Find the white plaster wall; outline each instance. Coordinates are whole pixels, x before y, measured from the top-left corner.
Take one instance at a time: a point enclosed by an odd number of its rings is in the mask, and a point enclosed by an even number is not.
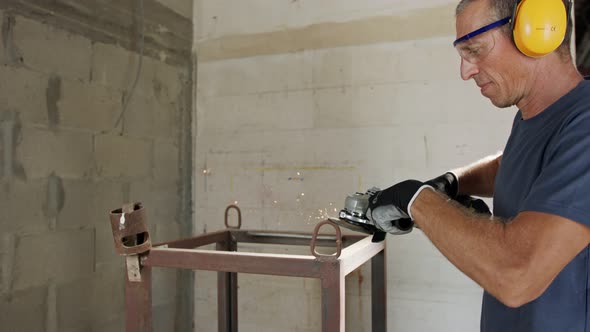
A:
[[[413,9],[444,5],[456,2],[451,0],[366,0],[362,1],[354,0],[248,0],[244,1],[234,0],[195,0],[195,36],[198,40],[234,34],[244,34],[274,31],[290,28],[305,26],[312,24],[330,22],[342,22],[367,17],[400,14]]]
[[[502,149],[509,131],[514,111],[495,109],[472,82],[462,82],[459,76],[459,59],[451,45],[454,35],[429,39],[326,49],[198,63],[197,88],[195,215],[197,232],[217,230],[223,227],[223,212],[226,205],[237,202],[243,212],[243,228],[256,229],[312,231],[315,224],[327,214],[335,215],[347,194],[374,186],[386,187],[407,178],[426,180],[454,167],[462,165]],[[481,289],[450,264],[430,243],[420,230],[407,235],[387,238],[388,272],[388,331],[476,331],[479,327]],[[195,3],[196,25],[202,25],[198,40],[232,34],[272,31],[287,25],[302,25],[335,19],[342,21],[390,12],[402,12],[412,6],[412,1],[325,1],[238,1],[202,0]],[[240,275],[240,331],[320,331],[319,285],[311,280]],[[364,267],[347,278],[347,331],[370,331],[370,270]],[[199,272],[196,279],[196,331],[216,330],[215,274]],[[197,17],[219,16],[227,17],[214,30]],[[419,5],[441,5],[449,2],[432,0]],[[271,252],[308,252],[281,248]],[[243,250],[262,250],[246,246]]]

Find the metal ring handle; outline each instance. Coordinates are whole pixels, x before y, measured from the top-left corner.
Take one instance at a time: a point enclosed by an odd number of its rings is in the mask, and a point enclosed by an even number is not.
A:
[[[242,221],[241,212],[240,208],[236,205],[232,205],[234,204],[227,206],[226,210],[225,211],[225,219],[224,224],[225,222],[225,227],[229,229],[240,229],[241,227]],[[238,222],[237,226],[230,226],[228,222],[228,220],[229,210],[233,208],[237,211],[238,218]]]
[[[317,224],[314,229],[310,246],[312,255],[318,259],[337,259],[341,255],[342,247],[342,235],[339,226],[328,220],[326,220]],[[327,255],[325,254],[321,254],[316,251],[316,243],[317,237],[319,233],[320,228],[325,225],[330,225],[335,229],[336,233],[336,252],[332,254]]]

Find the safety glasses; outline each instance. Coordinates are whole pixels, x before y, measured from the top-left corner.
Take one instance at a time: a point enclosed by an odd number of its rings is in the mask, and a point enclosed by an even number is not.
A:
[[[485,34],[485,32],[504,25],[510,22],[511,17],[506,17],[469,33],[457,39],[453,43],[453,45],[463,59],[473,64],[478,63],[486,57],[495,46],[495,41],[492,34]]]

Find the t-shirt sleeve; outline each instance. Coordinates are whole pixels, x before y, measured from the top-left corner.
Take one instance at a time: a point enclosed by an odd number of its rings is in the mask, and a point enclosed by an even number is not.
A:
[[[543,169],[538,177],[534,182],[530,191],[520,211],[532,211],[548,213],[561,216],[586,225],[590,226],[590,112],[586,111],[571,121],[560,130],[558,135],[552,144],[547,147]]]

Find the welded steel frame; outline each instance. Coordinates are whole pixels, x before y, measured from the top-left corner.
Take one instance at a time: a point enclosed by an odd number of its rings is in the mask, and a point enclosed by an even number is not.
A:
[[[139,254],[140,268],[140,279],[132,278],[130,272],[126,276],[126,332],[152,331],[151,299],[151,269],[155,267],[175,268],[218,272],[218,332],[238,332],[237,283],[237,273],[244,273],[296,277],[313,278],[321,280],[321,311],[323,332],[345,331],[345,276],[367,262],[371,260],[372,332],[386,332],[386,286],[385,241],[373,243],[371,236],[341,235],[339,227],[329,221],[325,221],[317,225],[313,233],[263,231],[232,228],[188,238],[161,243],[153,245],[149,251]],[[302,255],[238,252],[238,243],[248,243],[310,246],[312,255]],[[330,225],[336,229],[336,235],[319,235],[319,229],[325,225]],[[336,247],[336,253],[330,255],[318,254],[315,247]],[[206,250],[197,248],[212,244],[216,244],[216,250]],[[127,255],[126,264],[129,270],[131,261]]]

